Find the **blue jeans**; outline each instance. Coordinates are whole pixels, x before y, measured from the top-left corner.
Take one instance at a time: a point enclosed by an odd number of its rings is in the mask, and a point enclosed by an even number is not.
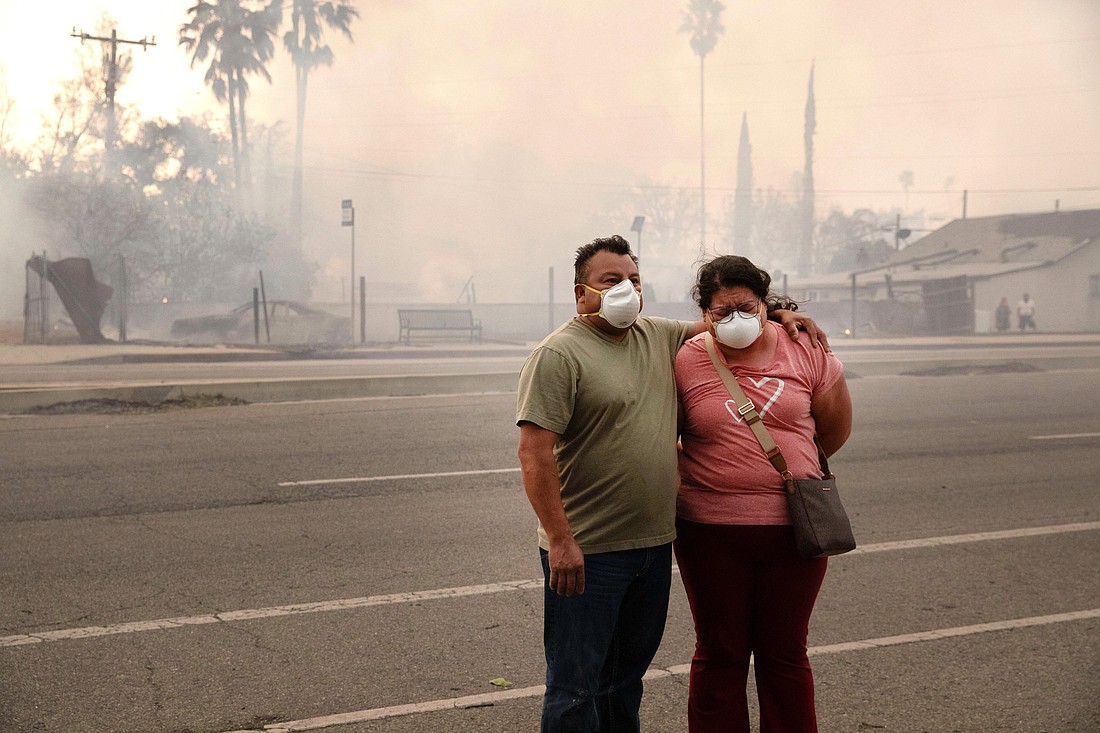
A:
[[[585,555],[585,593],[565,598],[549,588],[548,553],[540,550],[544,576],[544,645],[547,664],[546,687],[541,724],[543,733],[582,732],[639,732],[639,710],[642,694],[642,679],[659,646],[665,626],[671,582],[671,543],[650,548]]]

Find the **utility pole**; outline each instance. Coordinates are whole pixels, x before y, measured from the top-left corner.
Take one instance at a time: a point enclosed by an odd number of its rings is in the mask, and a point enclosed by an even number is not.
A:
[[[351,274],[349,281],[351,288],[350,304],[351,306],[350,318],[351,328],[351,342],[354,346],[355,340],[355,302],[356,304],[355,291],[355,212],[352,199],[346,199],[341,201],[341,211],[342,217],[341,226],[347,227],[351,227]]]
[[[705,166],[705,113],[704,96],[705,92],[704,77],[704,54],[700,54],[700,186],[700,254],[705,256],[706,250],[706,189]]]
[[[74,25],[71,37],[80,38],[82,45],[86,41],[94,41],[110,44],[110,55],[105,88],[108,105],[107,129],[105,144],[106,158],[109,162],[113,155],[117,133],[117,121],[115,111],[115,94],[118,82],[118,44],[129,44],[142,46],[143,50],[156,45],[155,36],[150,39],[132,40],[118,38],[116,29],[112,29],[110,37],[93,36],[82,31],[78,33]]]
[[[640,264],[641,256],[641,235],[645,220],[645,215],[635,216],[630,230],[638,233],[637,242],[637,247],[636,256]]]

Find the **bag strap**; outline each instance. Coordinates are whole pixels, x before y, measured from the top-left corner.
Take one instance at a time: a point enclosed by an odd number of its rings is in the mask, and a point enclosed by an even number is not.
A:
[[[780,449],[771,437],[753,403],[744,393],[733,374],[726,365],[718,356],[712,335],[708,330],[705,334],[705,343],[708,354],[718,373],[738,408],[738,412],[748,424],[764,451],[768,459],[780,474],[783,479],[788,492],[793,492],[793,476],[788,469]],[[817,448],[821,471],[824,478],[833,478],[833,474],[829,471],[827,459],[815,432],[814,441]]]

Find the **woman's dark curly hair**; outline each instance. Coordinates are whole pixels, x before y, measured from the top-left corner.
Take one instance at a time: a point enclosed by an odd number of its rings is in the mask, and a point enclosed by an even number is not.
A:
[[[692,289],[692,295],[700,310],[708,310],[715,294],[722,289],[740,286],[746,287],[765,303],[769,312],[780,308],[794,311],[798,311],[798,303],[789,297],[776,295],[770,292],[771,276],[745,257],[733,255],[722,255],[702,264],[698,271],[696,282]]]

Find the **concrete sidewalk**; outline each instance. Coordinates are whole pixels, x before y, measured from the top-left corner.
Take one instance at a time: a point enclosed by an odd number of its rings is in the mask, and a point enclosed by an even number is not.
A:
[[[258,402],[515,391],[519,366],[534,344],[433,344],[413,346],[390,344],[324,349],[297,347],[197,346],[145,343],[90,345],[0,345],[0,414],[11,414],[62,402],[99,399],[154,403],[199,395],[219,395]],[[832,345],[851,378],[897,374],[940,374],[1041,369],[1100,368],[1100,334],[992,334],[969,336],[833,340]],[[362,374],[367,363],[388,373]],[[465,361],[467,371],[445,370]]]

